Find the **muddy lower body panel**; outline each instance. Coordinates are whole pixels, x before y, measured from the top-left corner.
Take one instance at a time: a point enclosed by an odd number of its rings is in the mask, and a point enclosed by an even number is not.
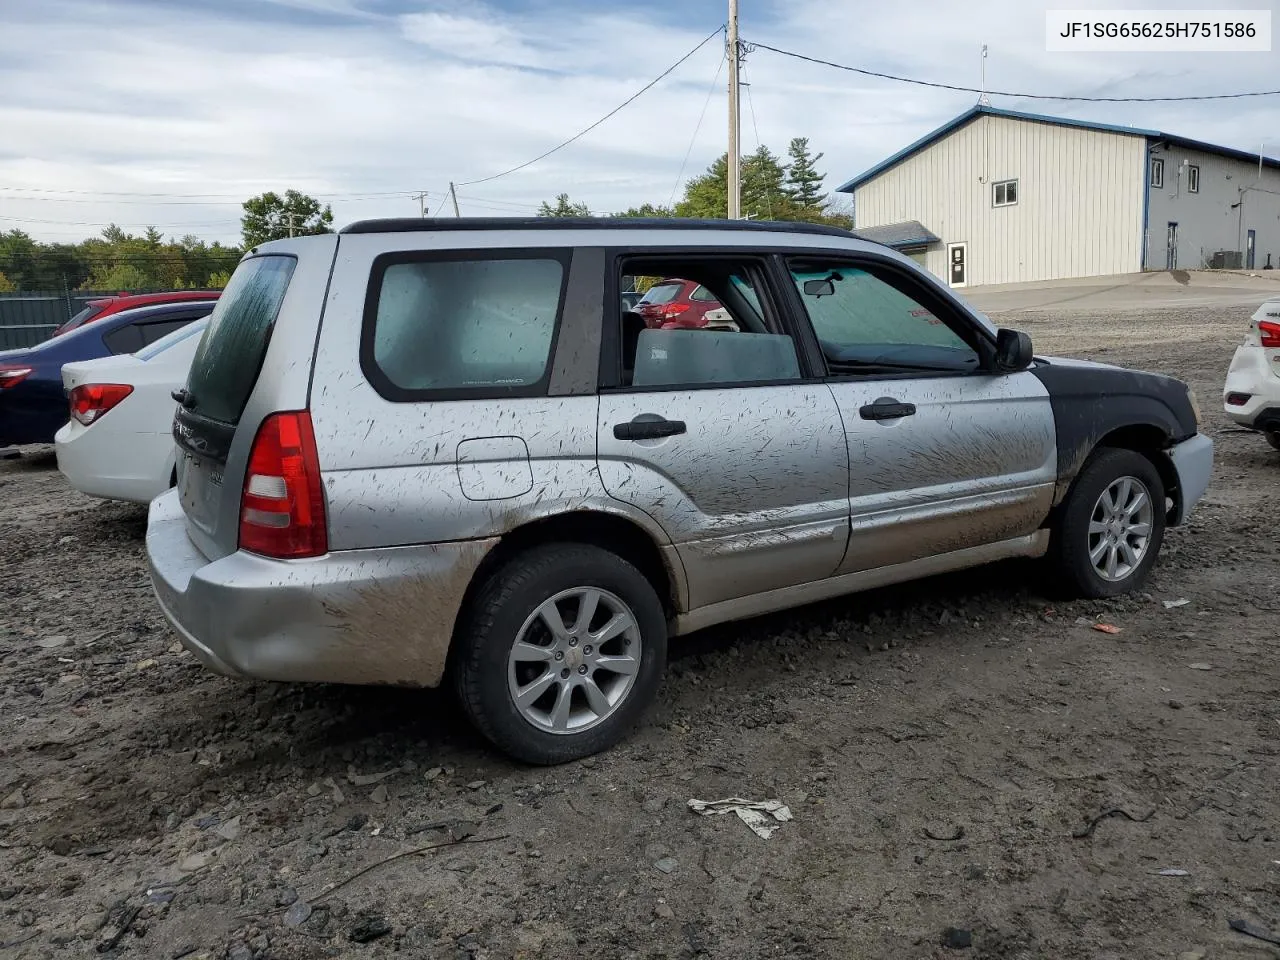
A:
[[[336,552],[314,559],[281,562],[241,551],[210,561],[191,542],[176,494],[167,493],[152,502],[148,521],[147,552],[151,579],[162,610],[177,631],[184,645],[209,668],[225,675],[278,681],[437,686],[443,676],[453,629],[466,590],[478,565],[498,538],[427,545]]]

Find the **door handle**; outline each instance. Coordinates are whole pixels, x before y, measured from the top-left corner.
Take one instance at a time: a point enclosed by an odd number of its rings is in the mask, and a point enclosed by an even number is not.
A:
[[[892,398],[880,398],[871,404],[863,405],[859,411],[862,419],[879,421],[892,420],[914,415],[916,411],[915,404],[899,402]]]
[[[616,439],[630,441],[646,439],[657,439],[685,433],[687,429],[684,421],[676,421],[663,419],[647,420],[635,419],[630,422],[615,424],[613,428],[613,434]]]

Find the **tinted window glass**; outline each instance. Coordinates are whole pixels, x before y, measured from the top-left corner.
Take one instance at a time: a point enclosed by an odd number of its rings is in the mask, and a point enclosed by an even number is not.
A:
[[[237,268],[210,316],[210,320],[193,360],[187,387],[194,399],[194,412],[229,425],[237,423],[258,376],[274,322],[296,265],[295,258],[269,254],[244,261]]]
[[[690,299],[700,301],[715,301],[715,296],[703,286],[699,286],[690,294]]]
[[[560,302],[565,267],[556,259],[512,258],[399,263],[384,268],[378,288],[372,335],[372,361],[393,387],[410,391],[432,390],[529,387],[544,379]]]
[[[961,370],[975,369],[979,364],[978,354],[963,339],[917,300],[866,270],[837,264],[829,267],[809,265],[792,269],[793,277],[832,372],[858,372],[859,365],[877,368],[933,368]],[[826,291],[804,289],[807,282],[813,289],[825,282]]]
[[[194,318],[186,318],[178,320],[172,320],[149,323],[141,325],[142,338],[145,345],[153,344],[169,334],[190,324]]]
[[[64,332],[77,328],[95,316],[105,308],[104,304],[98,305],[88,305],[78,312],[59,328]]]
[[[104,334],[103,341],[112,354],[124,354],[133,353],[142,348],[145,344],[140,324],[130,323]]]
[[[149,360],[168,349],[201,333],[205,327],[204,321],[198,320],[185,324],[168,334],[154,341],[134,354],[141,360]]]

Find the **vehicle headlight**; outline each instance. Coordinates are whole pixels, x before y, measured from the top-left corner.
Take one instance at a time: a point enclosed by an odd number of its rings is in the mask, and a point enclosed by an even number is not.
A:
[[[1189,385],[1187,389],[1189,401],[1192,408],[1195,419],[1197,430],[1200,428],[1202,421],[1201,411],[1195,391]]]

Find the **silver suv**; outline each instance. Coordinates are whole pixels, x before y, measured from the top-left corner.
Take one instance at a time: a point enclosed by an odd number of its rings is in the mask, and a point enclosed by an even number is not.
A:
[[[212,315],[184,389],[176,392],[177,487],[150,505],[148,558],[158,601],[186,644],[207,666],[228,676],[431,687],[449,680],[475,725],[505,752],[529,762],[554,763],[588,755],[617,741],[655,698],[670,637],[731,620],[1004,558],[1050,556],[1064,588],[1092,598],[1116,595],[1140,585],[1156,558],[1166,524],[1180,524],[1207,486],[1213,454],[1187,386],[1172,378],[1089,363],[1033,357],[1028,336],[992,325],[909,259],[839,229],[793,224],[713,221],[419,219],[357,222],[337,234],[267,243],[246,253]],[[674,275],[709,289],[738,329],[653,329],[625,306],[620,293]]]

